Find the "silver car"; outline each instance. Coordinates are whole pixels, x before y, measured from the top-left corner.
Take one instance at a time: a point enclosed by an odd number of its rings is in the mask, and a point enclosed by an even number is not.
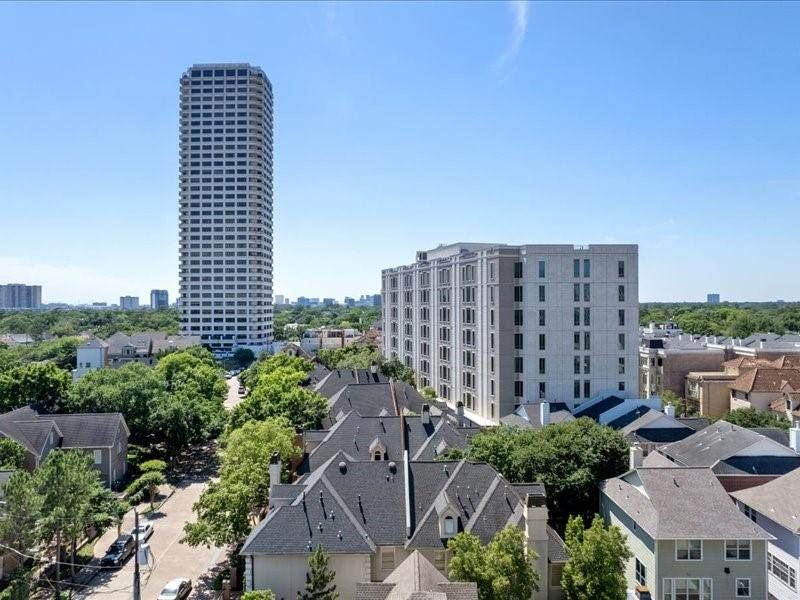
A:
[[[190,579],[184,578],[175,578],[168,582],[157,597],[157,600],[183,600],[188,597],[192,589],[192,583]]]

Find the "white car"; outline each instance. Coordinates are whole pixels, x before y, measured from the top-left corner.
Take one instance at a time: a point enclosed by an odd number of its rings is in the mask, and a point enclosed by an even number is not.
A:
[[[188,597],[192,589],[192,583],[190,579],[184,578],[175,578],[167,583],[158,596],[156,600],[183,600]]]
[[[154,529],[152,523],[147,521],[139,522],[138,529],[136,528],[131,531],[131,535],[140,543],[144,542],[152,536]]]

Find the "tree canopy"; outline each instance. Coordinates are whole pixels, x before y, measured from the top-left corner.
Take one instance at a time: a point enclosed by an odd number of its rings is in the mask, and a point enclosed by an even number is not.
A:
[[[71,377],[68,372],[49,362],[36,362],[13,367],[5,372],[0,373],[0,412],[6,412],[13,409],[30,404],[35,404],[52,411],[56,410],[60,399],[64,397],[71,384]]]
[[[628,458],[628,445],[619,433],[588,418],[583,418],[573,421],[553,424],[537,429],[525,429],[502,427],[486,430],[471,438],[466,456],[473,460],[489,462],[511,482],[528,482],[537,481],[545,483],[550,520],[561,531],[570,515],[584,515],[590,519],[598,502],[597,482],[618,475],[626,469]]]
[[[25,333],[36,339],[47,333],[60,337],[67,336],[75,336],[86,331],[103,339],[119,331],[128,334],[141,331],[161,331],[175,336],[179,330],[179,313],[177,309],[167,309],[155,311],[143,309],[127,310],[110,309],[106,310],[69,308],[40,311],[7,311],[0,315],[0,333]]]
[[[509,525],[497,533],[485,547],[481,545],[479,538],[470,532],[461,532],[448,542],[448,548],[452,554],[449,566],[449,575],[452,580],[477,582],[479,600],[530,600],[533,591],[538,590],[538,575],[533,566],[537,554],[530,548],[526,553],[524,533],[517,527]]]
[[[577,516],[570,519],[566,527],[565,542],[570,558],[564,568],[562,579],[562,586],[565,600],[626,600],[625,564],[631,555],[624,536],[616,526],[605,527],[601,516],[595,515],[589,528],[585,528],[582,517]]]
[[[754,428],[775,427],[783,429],[788,429],[791,425],[790,421],[783,415],[775,413],[762,411],[752,407],[733,409],[725,414],[722,419],[732,424],[747,428]]]
[[[193,507],[197,515],[197,521],[184,525],[185,542],[194,545],[222,545],[239,543],[248,535],[253,523],[253,517],[259,509],[267,505],[270,485],[269,467],[272,454],[277,451],[284,466],[300,456],[300,449],[294,445],[294,429],[285,418],[279,417],[258,421],[248,421],[227,436],[222,454],[219,480],[211,483]]]
[[[712,305],[696,303],[646,303],[640,305],[640,324],[646,325],[650,322],[674,322],[683,330],[694,334],[745,337],[757,332],[768,332],[783,333],[789,331],[800,332],[800,303],[725,303],[718,305]]]
[[[363,332],[370,328],[374,322],[380,318],[380,307],[374,307],[316,306],[318,307],[286,306],[277,305],[274,312],[274,326],[275,338],[279,340],[292,339],[298,339],[305,329],[324,327],[354,328]],[[295,329],[287,329],[286,324],[295,323],[300,326]]]
[[[16,441],[10,438],[1,437],[0,440],[0,470],[13,470],[23,468],[26,452],[25,448]]]

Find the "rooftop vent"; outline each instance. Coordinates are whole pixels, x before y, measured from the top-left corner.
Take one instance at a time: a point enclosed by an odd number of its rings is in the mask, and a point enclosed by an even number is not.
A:
[[[347,469],[347,465],[346,462],[342,461],[338,463],[339,470],[342,474],[346,473]]]

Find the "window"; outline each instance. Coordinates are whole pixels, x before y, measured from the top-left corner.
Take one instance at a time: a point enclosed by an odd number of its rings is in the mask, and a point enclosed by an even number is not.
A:
[[[443,530],[446,537],[450,537],[455,536],[456,530],[456,524],[455,519],[451,516],[446,516],[444,519]]]
[[[580,301],[580,285],[579,283],[575,283],[574,285],[573,283],[573,299],[576,303]]]
[[[546,386],[545,382],[539,382],[538,387],[538,398],[542,400],[545,399],[546,395]]]
[[[623,357],[619,357],[618,360],[618,374],[624,374],[625,372],[625,358]]]
[[[545,261],[538,261],[538,277],[540,278],[544,278],[545,276]]]
[[[584,350],[590,350],[591,348],[591,337],[590,332],[584,332]]]
[[[576,374],[580,374],[581,368],[580,356],[574,356],[573,363],[573,373]]]
[[[523,276],[523,263],[521,262],[515,262],[513,267],[514,271],[514,278],[522,278]]]
[[[736,578],[735,584],[736,594],[736,598],[751,598],[751,580],[748,578]]]
[[[99,465],[102,464],[102,450],[94,450],[93,453],[93,461],[95,465]]]
[[[523,311],[520,309],[515,309],[514,314],[514,322],[515,326],[522,326],[523,324]]]
[[[581,336],[580,332],[575,332],[574,335],[574,350],[580,350],[581,342]]]
[[[591,325],[591,309],[588,307],[584,307],[584,326],[588,326],[587,327]]]
[[[546,360],[544,357],[540,357],[539,360],[539,374],[545,374],[546,372]]]
[[[515,367],[514,372],[517,373],[523,373],[523,358],[521,357],[515,357],[514,361]]]
[[[515,397],[523,397],[524,393],[523,382],[521,381],[515,381],[514,384],[514,393]]]
[[[514,289],[514,301],[517,302],[522,302],[523,300],[523,287],[521,286],[515,286]]]
[[[618,349],[621,351],[625,350],[625,335],[624,333],[620,333],[619,335],[618,333]]]
[[[618,261],[618,277],[620,278],[624,278],[625,276],[625,262],[623,261]]]
[[[514,335],[514,345],[515,349],[519,350],[523,349],[523,335],[519,333],[515,334]]]
[[[583,262],[583,277],[590,277],[590,260],[588,259],[584,259]]]
[[[591,297],[590,287],[590,283],[587,283],[583,284],[583,299],[585,302],[589,302]]]
[[[580,260],[578,259],[574,259],[573,262],[573,276],[577,278],[578,277],[580,276]]]
[[[618,381],[618,390],[621,391],[625,391],[625,383],[624,381],[620,381],[619,383]]]
[[[623,285],[619,285],[618,288],[618,298],[619,302],[624,302],[625,300],[625,286]]]
[[[584,374],[590,374],[591,372],[591,357],[587,354],[584,358],[583,362],[584,368]]]
[[[574,326],[580,326],[580,308],[576,306],[573,310],[573,322]]]
[[[539,326],[544,327],[545,325],[546,320],[545,315],[545,310],[541,308],[538,312],[538,318]]]
[[[383,459],[383,457],[379,449],[374,452],[373,459],[375,461],[382,461]]]
[[[538,292],[539,302],[545,302],[545,286],[543,285],[539,285],[538,288]]]
[[[590,398],[591,396],[591,384],[590,380],[585,380],[584,383],[584,398]]]
[[[546,339],[545,334],[541,333],[543,334],[539,334],[538,338],[539,344],[539,350],[545,351],[546,347]]]
[[[581,395],[581,384],[580,380],[574,380],[574,391],[573,389],[574,394],[573,395],[574,399],[579,399]],[[578,364],[578,370],[579,368],[579,362]]]
[[[747,561],[751,560],[751,544],[750,540],[726,540],[725,545],[725,561]]]
[[[698,561],[702,560],[702,540],[676,540],[675,545],[676,561]]]
[[[635,579],[638,584],[645,586],[646,584],[646,568],[644,564],[640,562],[637,557],[635,560]]]
[[[767,557],[767,570],[784,584],[793,590],[797,590],[796,570],[784,562],[768,552]]]
[[[663,591],[662,600],[712,600],[712,579],[708,578],[665,578],[663,581]]]

